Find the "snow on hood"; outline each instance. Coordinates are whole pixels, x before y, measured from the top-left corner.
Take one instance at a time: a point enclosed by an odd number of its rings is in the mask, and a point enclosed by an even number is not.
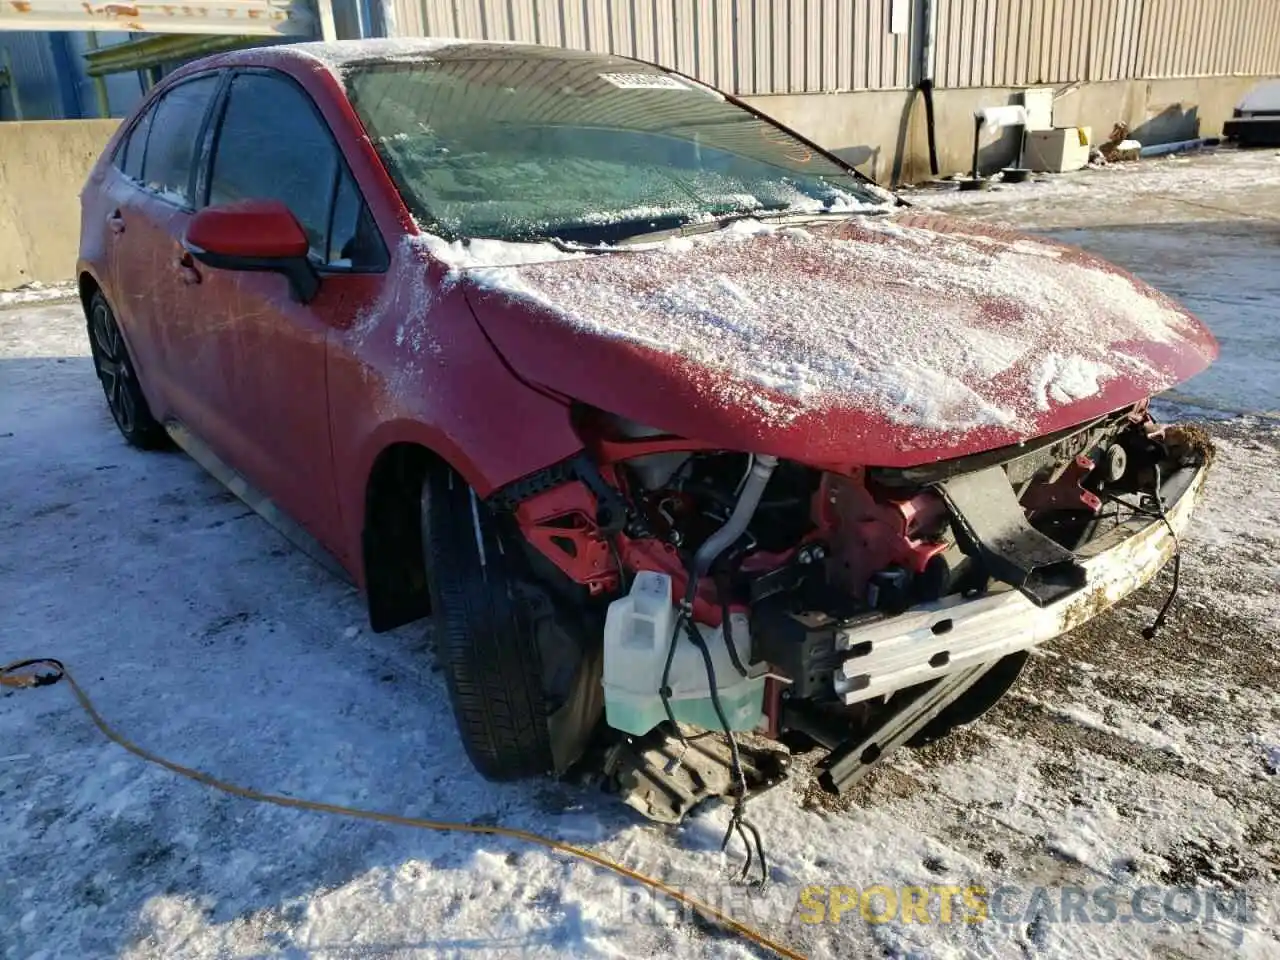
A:
[[[744,220],[723,230],[631,251],[600,255],[567,254],[548,244],[447,243],[427,239],[433,254],[451,264],[479,286],[511,300],[528,302],[576,333],[624,340],[713,371],[740,387],[733,398],[756,402],[764,415],[792,418],[804,410],[870,409],[905,427],[953,433],[992,426],[1022,437],[1045,431],[1045,412],[1096,396],[1119,381],[1129,388],[1114,406],[1164,389],[1208,364],[1217,349],[1199,322],[1168,298],[1101,260],[1062,244],[932,215],[909,214],[892,218],[865,217],[797,230]]]

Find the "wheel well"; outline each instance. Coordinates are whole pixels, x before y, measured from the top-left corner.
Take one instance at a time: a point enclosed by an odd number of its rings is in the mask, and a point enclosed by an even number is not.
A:
[[[86,318],[88,315],[90,303],[94,294],[100,290],[100,286],[92,275],[86,272],[79,275],[78,282],[79,295]]]
[[[423,483],[430,471],[447,468],[444,461],[427,448],[411,443],[396,443],[383,450],[374,463],[366,489],[362,549],[371,628],[376,632],[389,630],[430,614],[430,602],[422,540],[421,496]]]

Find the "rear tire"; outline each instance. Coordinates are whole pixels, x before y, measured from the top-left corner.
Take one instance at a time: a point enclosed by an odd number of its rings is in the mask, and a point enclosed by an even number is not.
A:
[[[105,296],[100,290],[93,293],[87,311],[87,328],[95,369],[118,429],[128,443],[141,449],[158,449],[167,445],[168,437],[162,425],[153,417],[141,388],[123,336]]]
[[[459,475],[446,467],[429,472],[422,491],[423,546],[430,593],[437,658],[443,667],[458,728],[469,759],[481,774],[490,780],[508,780],[551,773],[554,765],[548,718],[558,705],[555,687],[562,686],[566,672],[570,677],[580,655],[569,635],[555,623],[553,607],[543,590],[519,576],[522,554],[510,535],[503,536],[500,522]],[[544,661],[555,661],[550,671],[544,669]]]

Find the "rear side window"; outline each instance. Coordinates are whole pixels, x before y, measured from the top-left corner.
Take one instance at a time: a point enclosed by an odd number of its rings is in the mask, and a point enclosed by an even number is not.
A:
[[[191,181],[197,142],[209,103],[217,89],[219,77],[206,76],[180,84],[167,92],[151,112],[150,129],[140,178],[145,185],[171,201],[186,206],[193,206]],[[132,166],[132,158],[126,155],[126,167]],[[134,144],[130,138],[129,155],[133,152]]]
[[[274,199],[285,203],[304,229],[310,242],[310,253],[317,262],[339,268],[379,268],[386,255],[367,208],[328,128],[307,94],[289,79],[268,74],[245,73],[233,79],[216,141],[209,187],[209,204],[223,204],[246,199]]]

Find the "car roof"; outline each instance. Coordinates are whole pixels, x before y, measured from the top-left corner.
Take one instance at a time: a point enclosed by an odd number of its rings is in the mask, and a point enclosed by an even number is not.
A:
[[[446,62],[452,60],[504,59],[595,61],[601,63],[626,63],[642,69],[660,71],[664,69],[619,55],[558,47],[499,41],[479,41],[451,38],[369,38],[371,39],[279,44],[241,49],[213,56],[188,65],[180,71],[242,65],[299,66],[301,60],[309,67],[322,65],[337,73],[348,68],[377,63]]]

